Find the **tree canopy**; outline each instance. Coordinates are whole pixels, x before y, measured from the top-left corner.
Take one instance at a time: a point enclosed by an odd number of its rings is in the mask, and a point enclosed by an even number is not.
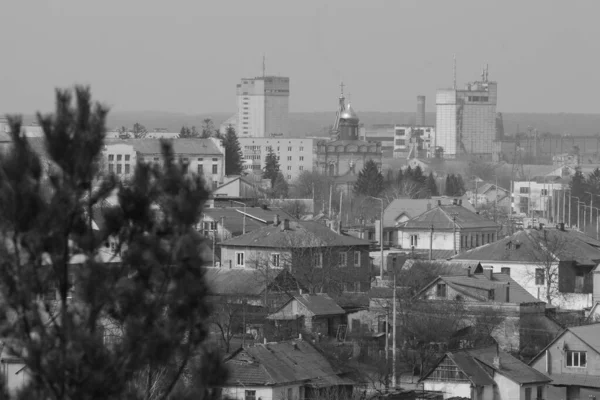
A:
[[[266,156],[265,160],[265,164],[262,175],[263,179],[270,179],[273,188],[275,186],[275,182],[277,178],[280,171],[280,167],[278,159],[276,155],[271,148]]]
[[[56,96],[56,112],[51,115],[37,115],[44,134],[46,149],[44,160],[35,152],[21,133],[21,118],[8,116],[13,144],[11,150],[0,157],[0,248],[3,262],[0,268],[0,330],[5,352],[24,361],[28,377],[18,395],[18,399],[88,399],[99,398],[122,399],[215,399],[226,374],[211,346],[207,345],[208,292],[203,273],[202,239],[194,229],[208,194],[202,177],[186,175],[183,166],[176,163],[169,143],[163,142],[163,167],[139,163],[130,182],[123,184],[113,175],[98,176],[99,162],[104,144],[107,108],[93,102],[88,87],[76,87],[75,92],[58,89]],[[102,215],[102,227],[93,223]]]
[[[222,139],[222,143],[225,149],[225,175],[241,175],[243,168],[243,156],[240,144],[234,128],[230,125]]]
[[[358,179],[354,187],[354,192],[358,195],[373,196],[375,197],[381,194],[384,188],[384,179],[376,163],[372,160],[368,160],[365,164],[363,168],[359,173]]]

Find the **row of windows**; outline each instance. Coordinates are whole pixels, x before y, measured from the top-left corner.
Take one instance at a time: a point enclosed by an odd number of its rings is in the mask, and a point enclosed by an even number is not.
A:
[[[436,287],[436,297],[441,298],[447,298],[447,285],[444,283],[438,283]],[[488,292],[488,301],[494,301],[495,299],[495,289],[489,289]],[[462,296],[458,295],[457,294],[456,300],[462,300]]]
[[[119,175],[123,173],[128,174],[130,174],[131,171],[130,164],[124,164],[124,173],[123,170],[123,164],[118,163],[120,164],[116,164],[116,174]],[[115,173],[115,164],[110,163],[109,165],[108,163],[108,172],[111,173]]]
[[[245,252],[235,252],[235,266],[239,268],[245,267]],[[276,267],[282,266],[282,262],[280,253],[271,253],[270,258],[271,266]],[[315,253],[313,256],[313,267],[322,268],[323,266],[323,253]],[[348,252],[339,252],[339,267],[345,267],[348,265]],[[353,264],[356,268],[361,266],[361,251],[353,251]],[[214,230],[216,226],[213,222],[208,225],[204,225]]]
[[[471,235],[470,240],[468,235],[461,235],[461,248],[473,247],[477,247],[481,245],[492,243],[496,240],[495,233],[483,233]]]
[[[471,102],[487,102],[489,101],[489,97],[485,96],[468,96],[468,101]]]
[[[115,155],[113,154],[109,154],[108,157],[108,161],[114,161],[115,159]],[[122,161],[123,157],[123,155],[119,154],[116,155],[116,160],[118,161]],[[130,154],[125,154],[124,156],[124,160],[126,161],[130,161]]]
[[[292,166],[287,166],[287,170],[289,171],[292,170]],[[301,171],[303,170],[303,166],[299,166],[299,170]]]

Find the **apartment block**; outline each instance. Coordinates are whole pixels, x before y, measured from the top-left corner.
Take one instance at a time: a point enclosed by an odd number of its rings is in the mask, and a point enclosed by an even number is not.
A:
[[[270,149],[276,154],[279,160],[280,168],[281,172],[288,181],[296,179],[303,171],[313,171],[314,146],[316,145],[316,139],[300,138],[261,138],[255,137],[251,138],[239,137],[239,140],[244,160],[244,169],[250,172],[258,173],[264,168],[267,155]]]

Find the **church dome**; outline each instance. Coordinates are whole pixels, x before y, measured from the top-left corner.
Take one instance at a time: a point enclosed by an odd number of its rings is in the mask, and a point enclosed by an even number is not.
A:
[[[340,115],[340,119],[349,120],[353,120],[357,121],[359,120],[358,116],[351,106],[349,102],[346,107],[342,113]]]

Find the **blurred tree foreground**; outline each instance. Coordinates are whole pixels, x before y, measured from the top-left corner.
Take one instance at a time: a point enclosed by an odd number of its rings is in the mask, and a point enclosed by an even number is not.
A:
[[[208,194],[200,177],[185,173],[182,165],[175,161],[169,143],[163,143],[163,166],[138,164],[130,182],[123,183],[110,176],[99,176],[99,162],[104,143],[107,108],[92,102],[89,88],[77,86],[74,91],[57,90],[55,114],[36,116],[46,138],[44,162],[21,133],[21,118],[8,116],[13,144],[0,158],[0,336],[4,351],[23,360],[29,379],[15,399],[210,399],[219,397],[217,388],[226,377],[219,357],[206,342],[209,310],[201,250],[204,243],[194,228]],[[107,260],[108,241],[115,244],[115,250]],[[101,215],[102,227],[95,224],[91,217]],[[0,393],[0,398],[8,398],[8,393]]]

